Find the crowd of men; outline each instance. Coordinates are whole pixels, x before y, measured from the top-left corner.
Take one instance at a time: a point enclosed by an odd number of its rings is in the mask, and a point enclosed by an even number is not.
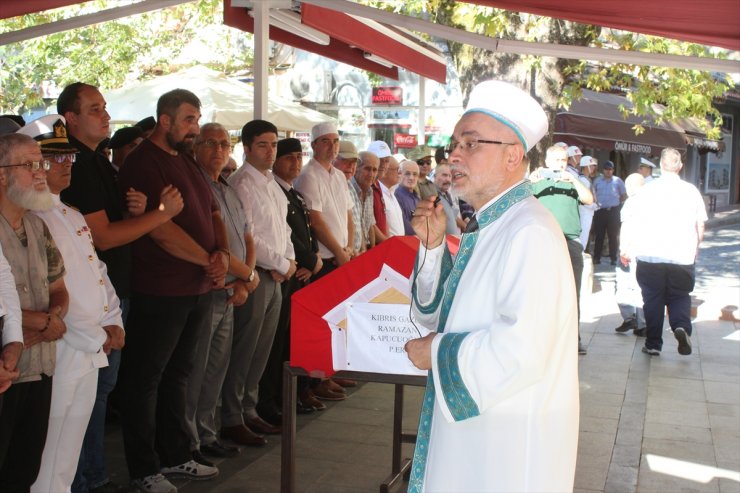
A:
[[[0,355],[0,492],[116,491],[105,468],[104,431],[109,394],[117,388],[126,460],[133,487],[145,492],[176,493],[172,478],[207,480],[219,475],[212,458],[238,456],[241,446],[265,446],[268,435],[281,433],[281,369],[289,354],[290,300],[293,293],[391,237],[416,234],[427,248],[440,246],[438,233],[468,236],[490,217],[480,213],[489,201],[473,193],[458,197],[468,177],[460,159],[482,144],[501,144],[509,153],[512,186],[522,179],[527,152],[534,144],[517,133],[507,141],[465,140],[435,151],[421,145],[399,161],[384,141],[374,141],[362,152],[351,141],[342,141],[334,123],[320,123],[311,129],[312,157],[304,167],[301,141],[293,138],[279,139],[277,127],[266,120],[250,120],[241,131],[245,162],[239,168],[231,157],[232,143],[228,130],[216,122],[200,123],[200,99],[190,91],[175,89],[158,98],[156,114],[111,136],[105,99],[95,86],[74,82],[58,97],[57,112],[23,126],[0,118],[0,304],[2,348]],[[656,356],[662,348],[663,305],[667,305],[681,355],[691,353],[687,298],[693,286],[693,262],[706,215],[690,185],[679,179],[680,154],[668,149],[661,158],[662,177],[629,199],[631,214],[621,208],[627,191],[608,160],[597,177],[595,159],[561,143],[548,148],[544,165],[530,173],[526,189],[556,218],[563,240],[546,238],[570,258],[572,281],[558,277],[558,290],[575,286],[575,313],[563,313],[563,323],[578,319],[578,297],[589,230],[595,235],[593,262],[599,264],[605,235],[612,264],[635,273],[631,301],[638,282],[644,305],[624,310],[625,323],[616,330],[636,329],[644,311],[645,352]],[[351,379],[299,379],[298,414],[325,410],[323,401],[344,401]],[[473,109],[468,117],[471,136],[477,123],[490,124],[484,110]],[[433,215],[440,225],[430,240],[430,223],[420,227],[422,215]],[[620,222],[625,240],[619,247]]]

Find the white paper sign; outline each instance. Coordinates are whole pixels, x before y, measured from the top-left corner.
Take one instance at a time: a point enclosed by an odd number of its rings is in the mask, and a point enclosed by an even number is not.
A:
[[[430,331],[417,325],[418,331],[409,319],[409,306],[397,304],[350,302],[347,310],[348,320],[347,335],[347,370],[356,371],[404,375],[427,375],[427,371],[419,370],[413,366],[404,350],[404,346],[408,340],[427,335]]]

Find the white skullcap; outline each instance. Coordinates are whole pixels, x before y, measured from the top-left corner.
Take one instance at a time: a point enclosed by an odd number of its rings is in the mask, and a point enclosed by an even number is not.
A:
[[[580,162],[580,167],[585,167],[596,164],[591,156],[586,155],[581,157]]]
[[[582,155],[582,152],[579,147],[575,146],[571,146],[567,148],[567,153],[568,157],[574,157],[577,155]]]
[[[513,130],[523,145],[525,151],[529,151],[547,133],[548,125],[547,116],[538,102],[526,92],[509,83],[495,80],[483,81],[475,86],[470,95],[465,114],[476,112],[483,113],[495,119]]]
[[[383,141],[374,141],[368,146],[367,151],[372,153],[376,155],[380,159],[392,156],[391,155],[391,151],[387,143]]]
[[[641,157],[640,160],[640,166],[646,166],[652,168],[656,168],[656,165],[652,162],[645,158]]]
[[[557,143],[553,144],[554,146],[561,147],[567,150],[568,146],[568,144],[564,142],[560,141],[561,142],[555,142]]]
[[[316,140],[320,137],[324,135],[331,134],[338,134],[337,124],[333,122],[322,122],[312,127],[311,134],[311,140],[312,142]]]

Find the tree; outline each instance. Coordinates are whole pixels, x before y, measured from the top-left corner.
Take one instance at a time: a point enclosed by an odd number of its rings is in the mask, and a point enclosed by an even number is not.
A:
[[[201,63],[228,74],[252,65],[251,35],[222,26],[222,0],[202,0],[190,3],[54,34],[0,47],[0,112],[20,113],[43,104],[41,89],[49,85],[61,87],[76,81],[84,81],[106,90],[118,88],[128,81],[167,74],[196,63]],[[108,0],[97,0],[80,5],[0,21],[0,32],[7,32],[109,8],[114,5]]]
[[[722,96],[734,85],[729,77],[719,78],[704,71],[620,64],[593,65],[582,61],[499,53],[443,40],[447,46],[454,65],[459,75],[463,93],[468,94],[475,83],[484,78],[494,75],[529,88],[540,100],[552,119],[558,106],[568,107],[572,99],[580,97],[583,88],[599,91],[623,91],[633,105],[631,109],[621,108],[623,112],[658,121],[673,121],[683,118],[696,118],[710,139],[720,137],[721,115],[712,105],[714,98]],[[449,0],[368,0],[374,6],[413,16],[429,18],[435,22],[494,37],[572,45],[604,47],[662,53],[726,57],[726,53],[715,53],[705,46],[566,21],[524,13],[520,13]],[[663,113],[656,113],[654,103],[665,105]],[[634,127],[636,134],[643,131],[640,124]]]

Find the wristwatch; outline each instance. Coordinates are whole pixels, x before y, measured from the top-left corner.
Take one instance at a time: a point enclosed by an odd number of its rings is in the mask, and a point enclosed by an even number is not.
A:
[[[252,268],[250,274],[247,279],[248,282],[252,282],[254,279],[255,274],[255,270],[253,269]]]

